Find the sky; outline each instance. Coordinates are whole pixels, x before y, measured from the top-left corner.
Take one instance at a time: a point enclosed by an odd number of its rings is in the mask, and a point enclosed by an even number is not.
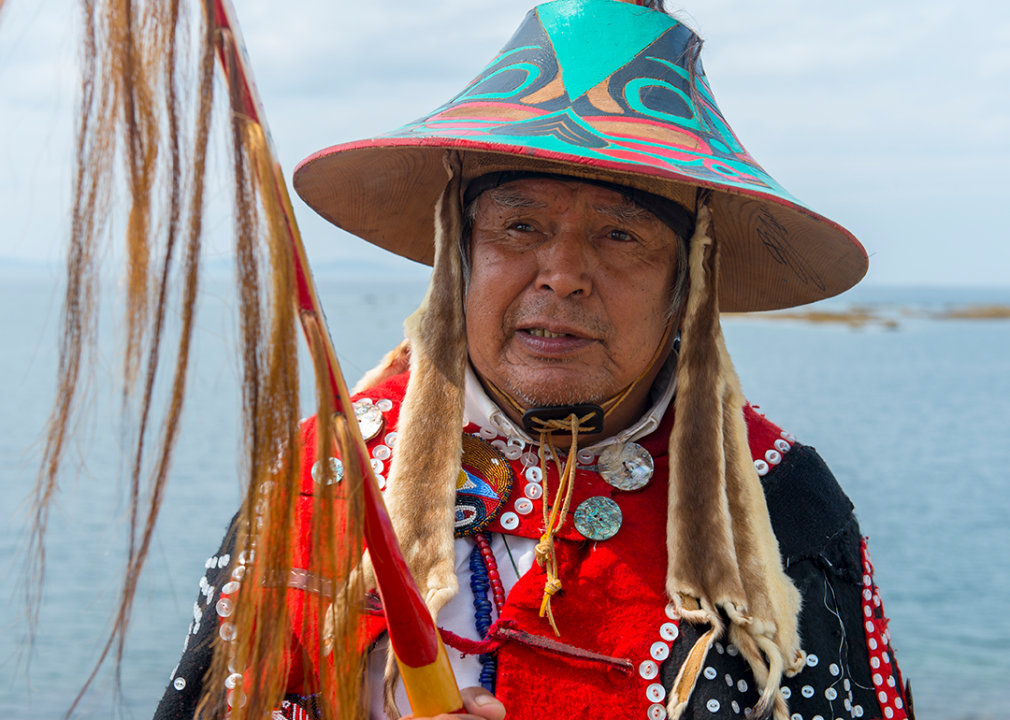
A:
[[[1010,232],[1004,218],[1010,202],[1010,2],[975,0],[955,4],[938,0],[854,0],[845,4],[815,0],[691,0],[681,5],[668,0],[668,7],[707,40],[702,58],[718,103],[747,150],[794,195],[855,233],[871,254],[868,285],[1010,286]],[[432,110],[460,90],[505,43],[529,8],[529,0],[448,0],[361,2],[342,0],[234,0],[276,146],[288,179],[299,160],[323,147],[387,132]],[[64,247],[70,194],[78,9],[70,0],[6,0],[0,19],[0,263],[45,262],[54,272]],[[311,263],[320,267],[352,262],[415,275],[423,270],[331,227],[295,198],[296,211]],[[211,209],[208,235],[213,252],[227,254],[228,221]]]

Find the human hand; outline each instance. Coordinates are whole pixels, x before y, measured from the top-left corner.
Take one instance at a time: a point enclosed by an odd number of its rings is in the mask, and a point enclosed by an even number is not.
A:
[[[504,720],[506,712],[502,703],[482,687],[470,687],[460,690],[464,705],[465,714],[441,714],[433,718],[416,718],[412,715],[404,716],[403,720]]]

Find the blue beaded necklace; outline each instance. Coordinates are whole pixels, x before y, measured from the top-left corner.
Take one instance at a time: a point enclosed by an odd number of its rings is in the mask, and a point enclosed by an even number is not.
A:
[[[486,639],[492,623],[491,616],[492,604],[488,597],[488,593],[491,587],[487,569],[479,544],[475,544],[470,559],[470,567],[471,573],[470,584],[474,597],[473,604],[475,611],[476,628],[482,640]],[[482,666],[479,681],[480,685],[494,695],[496,679],[497,660],[492,652],[478,656]],[[489,544],[491,535],[487,534]]]

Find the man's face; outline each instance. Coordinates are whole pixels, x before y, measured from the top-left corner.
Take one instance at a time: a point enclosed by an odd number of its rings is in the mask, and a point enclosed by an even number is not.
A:
[[[676,261],[676,235],[654,216],[614,190],[577,182],[538,178],[513,181],[479,196],[470,247],[472,270],[466,301],[468,350],[475,370],[527,407],[604,401],[629,385],[647,368],[663,336]]]

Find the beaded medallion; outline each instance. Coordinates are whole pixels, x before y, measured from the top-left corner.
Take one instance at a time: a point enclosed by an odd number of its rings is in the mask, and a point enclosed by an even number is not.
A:
[[[514,474],[510,463],[500,450],[480,438],[464,433],[461,468],[457,481],[454,527],[455,538],[471,536],[482,531],[498,516],[511,492],[514,480]]]

